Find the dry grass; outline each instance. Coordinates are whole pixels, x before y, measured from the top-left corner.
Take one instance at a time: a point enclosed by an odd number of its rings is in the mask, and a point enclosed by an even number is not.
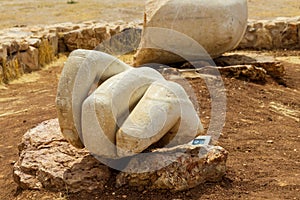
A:
[[[248,0],[249,14],[249,18],[256,19],[265,19],[277,17],[287,17],[300,16],[300,0]]]
[[[3,28],[22,25],[49,24],[65,22],[79,22],[91,20],[116,21],[117,20],[131,21],[135,19],[142,19],[145,0],[76,0],[77,3],[73,4],[67,4],[68,0],[53,0],[49,1],[43,0],[0,0],[0,28]],[[280,16],[285,16],[289,17],[294,16],[300,16],[300,0],[248,0],[249,10],[249,18],[259,19],[266,18],[270,18]]]
[[[68,5],[67,0],[53,0],[49,1],[43,0],[25,0],[21,1],[15,0],[0,0],[0,28],[3,28],[21,25],[49,24],[65,22],[79,22],[91,20],[98,20],[109,21],[122,20],[128,21],[142,17],[144,2],[143,0],[76,0],[77,3]]]

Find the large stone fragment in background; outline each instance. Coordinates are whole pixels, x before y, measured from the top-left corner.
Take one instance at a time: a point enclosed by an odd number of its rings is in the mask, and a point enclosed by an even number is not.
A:
[[[118,188],[119,187],[126,185],[137,187],[144,187],[148,189],[166,189],[174,191],[180,191],[189,189],[208,181],[218,181],[224,176],[226,169],[227,151],[220,147],[216,146],[209,146],[193,145],[187,144],[168,149],[166,148],[160,149],[150,154],[140,155],[131,160],[125,170],[127,172],[121,172],[117,177],[116,183]],[[148,172],[150,168],[154,171]],[[137,171],[138,168],[141,171]],[[153,170],[159,169],[156,171]],[[143,173],[136,173],[141,172]]]
[[[103,190],[105,185],[110,177],[110,172],[109,168],[103,165],[85,150],[76,149],[64,139],[61,133],[57,119],[53,119],[42,123],[36,127],[28,131],[24,136],[21,144],[19,145],[20,155],[19,159],[14,166],[14,173],[13,171],[14,180],[24,189],[40,189],[44,188],[48,190],[59,191],[77,192],[82,191],[89,192],[96,189],[99,190]]]
[[[187,54],[190,60],[197,60],[202,57],[208,57],[207,53],[212,57],[216,57],[227,51],[236,47],[242,38],[247,25],[247,0],[229,0],[225,1],[219,0],[204,0],[200,1],[188,0],[148,0],[146,6],[143,34],[139,50],[135,56],[135,61],[136,65],[153,62],[157,62],[165,64],[169,63],[182,61],[182,57],[178,57],[179,53]],[[197,43],[204,48],[199,51]],[[166,31],[166,28],[173,31]]]

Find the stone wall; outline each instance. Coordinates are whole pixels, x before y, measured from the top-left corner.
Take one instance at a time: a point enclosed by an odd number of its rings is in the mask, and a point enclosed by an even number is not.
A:
[[[37,70],[54,60],[58,53],[69,52],[79,48],[86,49],[94,49],[98,44],[125,29],[131,28],[135,28],[141,24],[137,22],[133,23],[118,22],[108,23],[91,21],[78,24],[68,23],[58,24],[49,26],[17,27],[6,29],[0,31],[0,83],[6,83],[21,76],[22,74]]]
[[[300,49],[300,15],[299,17],[287,18],[282,17],[271,20],[261,20],[257,21],[249,20],[247,28],[245,35],[243,39],[240,43],[238,49],[248,49],[261,50],[265,49],[267,50],[284,49],[291,50]]]
[[[67,23],[59,24],[48,26],[20,27],[16,27],[0,31],[0,83],[7,83],[11,80],[18,78],[24,73],[38,70],[45,65],[51,62],[59,53],[72,51],[79,48],[88,49],[93,49],[102,42],[106,40],[106,46],[116,46],[124,39],[116,37],[117,42],[109,39],[114,35],[128,29],[134,30],[130,34],[126,39],[127,43],[131,45],[131,49],[137,48],[141,34],[141,22],[136,22],[128,23],[120,21],[112,23],[107,23],[91,21],[79,24]],[[245,35],[237,49],[244,49],[262,50],[289,49],[289,50],[300,49],[300,16],[292,18],[278,18],[271,20],[259,20],[257,21],[249,20],[248,26]],[[108,49],[109,54],[114,49]],[[99,50],[106,50],[100,47]]]

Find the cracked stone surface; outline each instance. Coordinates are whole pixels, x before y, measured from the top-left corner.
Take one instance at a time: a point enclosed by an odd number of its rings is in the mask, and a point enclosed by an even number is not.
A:
[[[128,158],[124,166],[125,167],[116,177],[112,177],[111,169],[101,163],[84,149],[77,149],[67,142],[63,137],[59,129],[58,119],[53,119],[41,123],[41,124],[25,133],[22,142],[19,146],[20,154],[19,159],[15,164],[13,170],[14,181],[23,189],[34,189],[38,190],[45,189],[51,191],[68,191],[69,193],[84,192],[101,191],[105,190],[105,186],[110,178],[116,179],[116,186],[120,187],[125,185],[143,187],[150,189],[167,189],[173,191],[180,191],[192,188],[207,181],[218,181],[225,175],[226,167],[226,161],[228,152],[221,147],[215,146],[206,146],[186,144],[177,146],[170,148],[164,148],[153,150],[152,154],[141,154]]]
[[[15,163],[13,177],[22,189],[45,189],[53,191],[67,191],[71,192],[86,191],[88,192],[97,189],[102,190],[110,177],[110,172],[109,168],[102,164],[92,156],[85,149],[77,149],[67,142],[63,137],[60,131],[57,119],[46,121],[25,133],[22,142],[19,146],[20,154],[19,160]]]
[[[129,163],[125,170],[118,175],[116,182],[118,188],[124,185],[129,185],[135,187],[151,189],[166,189],[174,191],[181,191],[189,189],[208,181],[212,182],[220,180],[224,175],[226,170],[226,161],[228,152],[221,147],[217,146],[207,146],[186,144],[174,147],[175,148],[167,148],[159,149],[150,154],[134,157]],[[146,172],[149,169],[158,169],[158,170]],[[138,167],[141,171],[135,171]]]

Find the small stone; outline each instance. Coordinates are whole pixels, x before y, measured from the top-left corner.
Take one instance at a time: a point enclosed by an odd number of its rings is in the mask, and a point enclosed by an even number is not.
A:
[[[269,144],[273,144],[275,142],[272,140],[267,140],[268,145]]]
[[[41,42],[41,40],[37,38],[31,38],[27,39],[27,40],[30,46],[32,46],[36,48],[38,48]]]
[[[29,47],[29,43],[27,41],[23,40],[18,42],[19,44],[19,51],[26,51]]]
[[[28,72],[35,71],[33,70],[38,70],[40,68],[39,65],[39,50],[36,48],[32,46],[29,46],[28,50],[25,52],[23,52],[19,53],[18,57],[20,61],[24,66],[24,70]]]

